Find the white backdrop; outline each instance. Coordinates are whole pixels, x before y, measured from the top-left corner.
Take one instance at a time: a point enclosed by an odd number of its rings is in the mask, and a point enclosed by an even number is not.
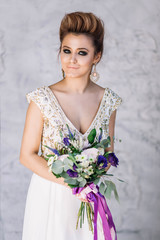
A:
[[[20,148],[26,112],[28,105],[25,97],[26,93],[43,85],[50,85],[62,79],[61,66],[57,57],[59,45],[59,38],[58,33],[61,20],[65,13],[76,11],[91,11],[104,20],[106,33],[104,45],[105,49],[103,57],[96,70],[100,73],[99,85],[104,87],[108,86],[122,97],[123,103],[117,111],[116,137],[122,139],[121,143],[115,142],[115,150],[120,161],[119,169],[109,169],[113,173],[126,181],[127,183],[119,183],[117,186],[120,197],[120,204],[113,198],[108,202],[117,228],[119,240],[160,240],[160,223],[160,203],[159,199],[160,193],[157,189],[160,179],[160,150],[159,146],[160,120],[160,86],[159,76],[160,50],[160,19],[159,15],[160,9],[160,2],[156,0],[106,0],[88,1],[84,0],[78,1],[52,0],[0,0],[0,78],[1,100],[1,160],[0,165],[1,169],[0,178],[1,183],[0,194],[0,240],[21,240],[25,201],[32,172],[19,163]]]

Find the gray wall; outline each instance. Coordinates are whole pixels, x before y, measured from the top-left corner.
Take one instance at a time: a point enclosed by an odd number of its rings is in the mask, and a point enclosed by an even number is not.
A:
[[[119,240],[160,240],[160,213],[160,193],[157,189],[160,178],[159,138],[160,128],[159,122],[160,96],[159,92],[160,34],[160,15],[160,2],[156,0],[108,0],[90,1],[38,0],[0,0],[0,77],[1,99],[1,169],[0,228],[1,235],[0,240],[20,240],[21,236],[26,196],[32,172],[19,163],[20,148],[26,112],[28,105],[25,97],[26,93],[40,86],[53,84],[61,79],[61,66],[57,59],[59,43],[58,33],[60,22],[66,12],[77,11],[92,11],[104,20],[106,32],[105,43],[105,50],[103,58],[97,67],[100,77],[99,84],[104,87],[108,86],[120,95],[123,99],[123,103],[117,112],[116,137],[122,139],[121,143],[115,142],[115,149],[120,160],[120,164],[118,170],[112,169],[115,175],[123,179],[128,183],[116,183],[120,197],[120,205],[113,197],[108,203],[111,210],[117,227]]]

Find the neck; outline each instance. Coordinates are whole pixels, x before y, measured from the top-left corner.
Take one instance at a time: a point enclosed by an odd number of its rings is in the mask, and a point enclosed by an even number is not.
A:
[[[63,79],[63,83],[65,86],[65,88],[67,92],[78,93],[82,94],[89,88],[93,86],[93,82],[88,78],[88,79],[80,77],[81,78],[76,78],[66,77]]]

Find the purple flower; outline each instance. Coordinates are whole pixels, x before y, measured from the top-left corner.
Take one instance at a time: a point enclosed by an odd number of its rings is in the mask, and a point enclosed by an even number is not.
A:
[[[101,127],[100,130],[100,134],[98,138],[98,142],[100,142],[102,138],[102,131],[103,131]]]
[[[66,125],[68,129],[70,139],[73,139],[74,138],[72,133],[67,123]]]
[[[70,144],[69,139],[70,138],[67,137],[63,138],[63,141],[66,146],[68,146]]]
[[[77,167],[74,162],[73,166],[73,170],[74,168],[75,172]]]
[[[102,162],[103,164],[102,168],[108,167],[107,166],[107,161],[106,157],[102,156],[104,155],[100,155],[99,154],[97,163],[99,166]]]
[[[117,166],[119,163],[119,161],[115,154],[112,152],[113,153],[109,153],[108,158],[109,163],[111,163],[111,165],[117,167]]]
[[[59,156],[60,156],[60,155],[58,150],[50,147],[46,145],[43,145],[52,151],[54,153]]]
[[[68,175],[73,178],[76,177],[78,177],[78,173],[70,169],[68,169],[67,172]]]

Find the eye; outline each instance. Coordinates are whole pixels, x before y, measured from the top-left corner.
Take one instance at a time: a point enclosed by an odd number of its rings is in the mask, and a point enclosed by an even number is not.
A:
[[[67,54],[70,53],[70,50],[67,49],[63,49],[63,52]]]
[[[87,52],[83,51],[79,51],[79,55],[80,55],[84,56],[88,54]],[[63,49],[63,52],[67,54],[70,54],[72,52],[68,49]]]
[[[88,53],[84,51],[80,51],[79,54],[83,56],[87,55]],[[80,54],[81,53],[83,54]]]

